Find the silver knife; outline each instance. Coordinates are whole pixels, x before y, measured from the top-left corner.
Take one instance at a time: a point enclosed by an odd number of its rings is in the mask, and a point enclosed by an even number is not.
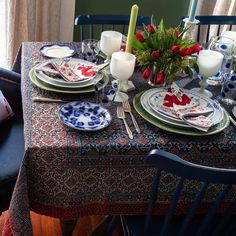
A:
[[[62,99],[50,98],[35,96],[37,97],[33,97],[33,102],[53,102],[58,103],[71,102],[76,100],[66,100]]]

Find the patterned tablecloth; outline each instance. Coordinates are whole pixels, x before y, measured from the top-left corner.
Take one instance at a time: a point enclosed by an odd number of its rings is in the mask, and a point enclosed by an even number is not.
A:
[[[144,214],[153,173],[153,169],[144,164],[145,156],[151,149],[158,148],[174,153],[191,162],[218,167],[236,168],[236,138],[235,129],[231,124],[222,132],[212,136],[194,137],[180,135],[164,131],[148,123],[134,111],[135,116],[142,131],[140,134],[134,132],[134,140],[129,140],[122,121],[116,118],[116,106],[108,106],[113,118],[111,125],[105,129],[95,132],[82,132],[67,127],[58,120],[58,111],[61,104],[51,103],[40,103],[32,102],[32,96],[44,96],[58,98],[74,98],[80,101],[96,101],[93,93],[78,95],[66,95],[43,91],[32,84],[28,75],[35,61],[46,60],[39,54],[39,48],[46,43],[23,43],[22,48],[22,62],[21,66],[22,80],[22,91],[24,115],[25,155],[20,171],[10,206],[8,219],[5,225],[5,235],[32,235],[32,228],[30,218],[30,210],[43,214],[65,219],[69,219],[89,215],[101,214],[105,215],[118,214]],[[171,190],[175,181],[175,176],[165,175],[161,181],[162,193],[159,199],[164,203],[158,208],[159,213],[163,212]],[[132,78],[137,89],[129,94],[131,98],[140,91],[148,88],[147,82],[139,78]],[[209,197],[214,197],[214,191],[209,188]],[[133,132],[134,130],[131,119],[127,120]],[[193,196],[189,194],[185,196],[185,202]],[[184,204],[179,206],[180,211],[184,209]],[[190,188],[187,192],[191,193]]]

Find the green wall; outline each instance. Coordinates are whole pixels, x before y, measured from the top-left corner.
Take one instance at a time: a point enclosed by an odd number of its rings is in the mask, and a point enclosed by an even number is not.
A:
[[[78,16],[80,14],[130,14],[130,11],[133,4],[137,4],[139,7],[139,15],[151,16],[153,14],[158,21],[163,18],[166,26],[178,26],[179,20],[182,16],[186,16],[188,12],[188,8],[190,0],[135,0],[137,1],[129,0],[98,0],[76,0],[75,12],[75,16]],[[78,32],[75,28],[74,36],[74,40],[78,42]]]

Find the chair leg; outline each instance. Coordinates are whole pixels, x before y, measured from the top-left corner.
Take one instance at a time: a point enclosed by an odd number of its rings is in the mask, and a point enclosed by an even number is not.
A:
[[[62,232],[62,236],[72,236],[72,234],[77,222],[77,219],[73,219],[75,220],[60,220],[60,224]]]
[[[127,226],[123,216],[121,214],[120,216],[120,220],[123,232],[123,235],[126,236],[131,236],[129,229]]]
[[[112,216],[106,216],[104,220],[98,224],[96,228],[88,235],[91,236],[110,236],[109,231],[108,233],[110,225],[112,221]]]
[[[118,216],[113,216],[107,228],[106,233],[107,236],[112,236],[112,235],[114,231],[117,226],[119,218]]]

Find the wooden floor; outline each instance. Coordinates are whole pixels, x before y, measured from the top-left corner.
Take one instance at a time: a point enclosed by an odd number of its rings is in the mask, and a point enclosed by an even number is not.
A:
[[[31,212],[31,217],[33,228],[34,236],[61,236],[61,231],[59,221],[59,219],[57,219],[45,216],[39,215],[35,213]],[[84,217],[79,220],[74,231],[73,236],[88,236],[92,231],[104,218],[103,216],[93,216],[91,217]],[[0,217],[0,236],[2,231],[7,212],[4,212]],[[122,236],[120,231],[116,230],[113,235],[114,236]]]

